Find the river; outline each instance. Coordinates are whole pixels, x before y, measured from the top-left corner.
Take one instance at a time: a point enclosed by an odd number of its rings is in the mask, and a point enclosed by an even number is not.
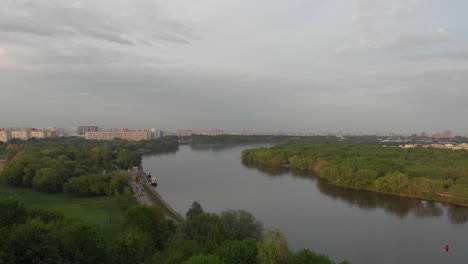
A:
[[[170,154],[145,156],[143,160],[143,166],[159,178],[158,192],[177,211],[184,215],[194,200],[200,202],[204,210],[218,213],[227,209],[244,209],[251,212],[264,224],[265,228],[278,228],[283,232],[291,249],[309,248],[328,255],[335,261],[348,260],[353,264],[398,263],[468,263],[468,208],[444,204],[347,189],[329,185],[307,173],[287,170],[278,168],[258,167],[242,163],[240,158],[242,149],[263,146],[264,145],[215,145],[193,146],[183,145],[178,152]],[[450,251],[445,251],[445,244],[450,244]]]

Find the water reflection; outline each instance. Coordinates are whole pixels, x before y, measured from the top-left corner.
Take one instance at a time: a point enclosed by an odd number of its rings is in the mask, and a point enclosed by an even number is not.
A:
[[[215,152],[220,152],[229,149],[239,147],[239,145],[246,146],[248,149],[250,144],[251,145],[253,149],[254,148],[259,146],[259,143],[255,142],[255,143],[248,144],[250,143],[228,143],[230,144],[222,143],[216,143],[196,144],[191,144],[190,146],[191,150],[196,151],[205,151],[209,150]],[[265,147],[265,144],[260,145]]]
[[[180,150],[178,149],[174,150],[169,150],[165,151],[151,152],[151,150],[138,150],[135,152],[143,156],[165,156],[174,155]]]
[[[406,217],[411,214],[418,218],[429,217],[438,217],[442,216],[444,211],[442,205],[439,203],[414,199],[399,197],[391,195],[368,192],[368,191],[355,190],[328,184],[323,180],[317,180],[317,186],[320,192],[326,195],[345,202],[352,206],[356,206],[360,208],[370,210],[379,208],[390,214],[397,216],[401,218]]]
[[[405,198],[386,194],[382,194],[365,191],[351,189],[339,186],[332,185],[321,179],[309,172],[264,165],[256,165],[242,160],[243,166],[250,169],[254,169],[270,177],[276,177],[291,176],[301,178],[306,178],[316,183],[318,190],[322,193],[336,200],[342,201],[352,206],[367,210],[372,210],[381,209],[390,214],[402,218],[412,215],[417,218],[438,217],[443,216],[446,208],[448,219],[454,224],[463,224],[468,222],[468,207],[463,207],[450,205],[437,202]]]
[[[288,174],[292,171],[286,168],[271,166],[260,164],[256,165],[252,163],[247,162],[243,160],[242,161],[242,165],[250,169],[255,169],[263,174],[265,174],[272,177],[290,175]]]
[[[468,209],[467,207],[453,206],[449,206],[449,208],[447,212],[449,218],[452,224],[463,224],[467,222],[468,222]]]

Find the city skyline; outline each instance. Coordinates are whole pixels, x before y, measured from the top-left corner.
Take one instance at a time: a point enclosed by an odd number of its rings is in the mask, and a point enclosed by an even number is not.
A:
[[[378,133],[388,132],[405,133],[433,133],[449,130],[462,135],[468,134],[468,127],[462,118],[468,114],[468,88],[468,32],[465,13],[468,3],[461,0],[446,2],[431,0],[390,1],[386,0],[322,1],[297,0],[291,1],[170,1],[69,1],[48,0],[40,2],[7,0],[0,2],[0,124],[4,127],[21,126],[46,127],[52,124],[58,127],[69,127],[79,124],[101,124],[105,127],[161,127],[168,130],[187,129],[199,130],[208,129],[271,131]]]
[[[457,133],[447,129],[433,132],[427,131],[417,131],[409,133],[405,133],[396,131],[365,132],[361,131],[357,132],[349,131],[329,131],[325,132],[309,131],[288,130],[278,131],[259,130],[249,129],[239,129],[231,130],[207,128],[201,129],[177,129],[173,130],[160,127],[159,128],[144,126],[146,127],[137,127],[129,128],[128,126],[116,127],[106,127],[94,125],[87,125],[85,126],[59,127],[54,126],[42,127],[23,126],[23,127],[16,126],[10,127],[0,127],[0,131],[19,132],[44,132],[45,134],[54,132],[53,137],[62,135],[73,136],[84,136],[86,132],[161,132],[167,135],[188,136],[192,134],[197,135],[277,135],[298,135],[302,136],[325,135],[339,135],[356,136],[360,135],[405,136],[415,135],[423,137],[444,138],[449,138],[457,136],[461,136],[466,137],[468,134]]]

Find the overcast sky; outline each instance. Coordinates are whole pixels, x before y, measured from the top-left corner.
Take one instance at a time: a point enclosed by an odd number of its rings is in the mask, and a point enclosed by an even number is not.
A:
[[[434,132],[445,129],[468,135],[468,19],[468,0],[326,0],[157,0],[90,0],[78,1],[56,0],[0,0],[0,127],[19,126],[35,127],[93,125],[105,127],[156,128],[172,130],[181,129],[210,129],[270,131],[353,132]]]

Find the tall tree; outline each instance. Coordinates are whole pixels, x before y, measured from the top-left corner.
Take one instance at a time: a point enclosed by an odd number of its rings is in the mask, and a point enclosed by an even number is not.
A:
[[[23,223],[27,220],[28,213],[26,209],[23,204],[16,199],[12,197],[5,198],[0,198],[0,228],[8,228],[14,225]]]
[[[234,240],[242,240],[250,238],[260,239],[263,230],[263,226],[261,222],[257,221],[254,216],[250,213],[244,210],[228,210],[221,213],[221,223],[222,229],[224,233],[229,239]]]
[[[186,218],[187,220],[191,220],[197,216],[204,212],[202,208],[202,207],[199,202],[195,201],[194,201],[189,209],[186,214]]]
[[[136,228],[149,235],[152,241],[154,246],[159,249],[162,249],[165,241],[167,237],[167,223],[164,215],[162,211],[159,207],[153,206],[143,206],[139,205],[131,207],[126,213],[125,216],[125,220],[123,224],[124,229],[129,229]]]
[[[242,241],[232,240],[228,240],[223,242],[219,250],[218,254],[221,260],[228,264],[255,264],[256,262],[257,250],[256,246],[257,242],[254,238],[250,238]]]
[[[274,230],[269,229],[265,233],[261,241],[257,245],[258,253],[257,258],[258,264],[282,264],[291,263],[291,253],[288,246],[287,242],[282,233],[278,230]]]

